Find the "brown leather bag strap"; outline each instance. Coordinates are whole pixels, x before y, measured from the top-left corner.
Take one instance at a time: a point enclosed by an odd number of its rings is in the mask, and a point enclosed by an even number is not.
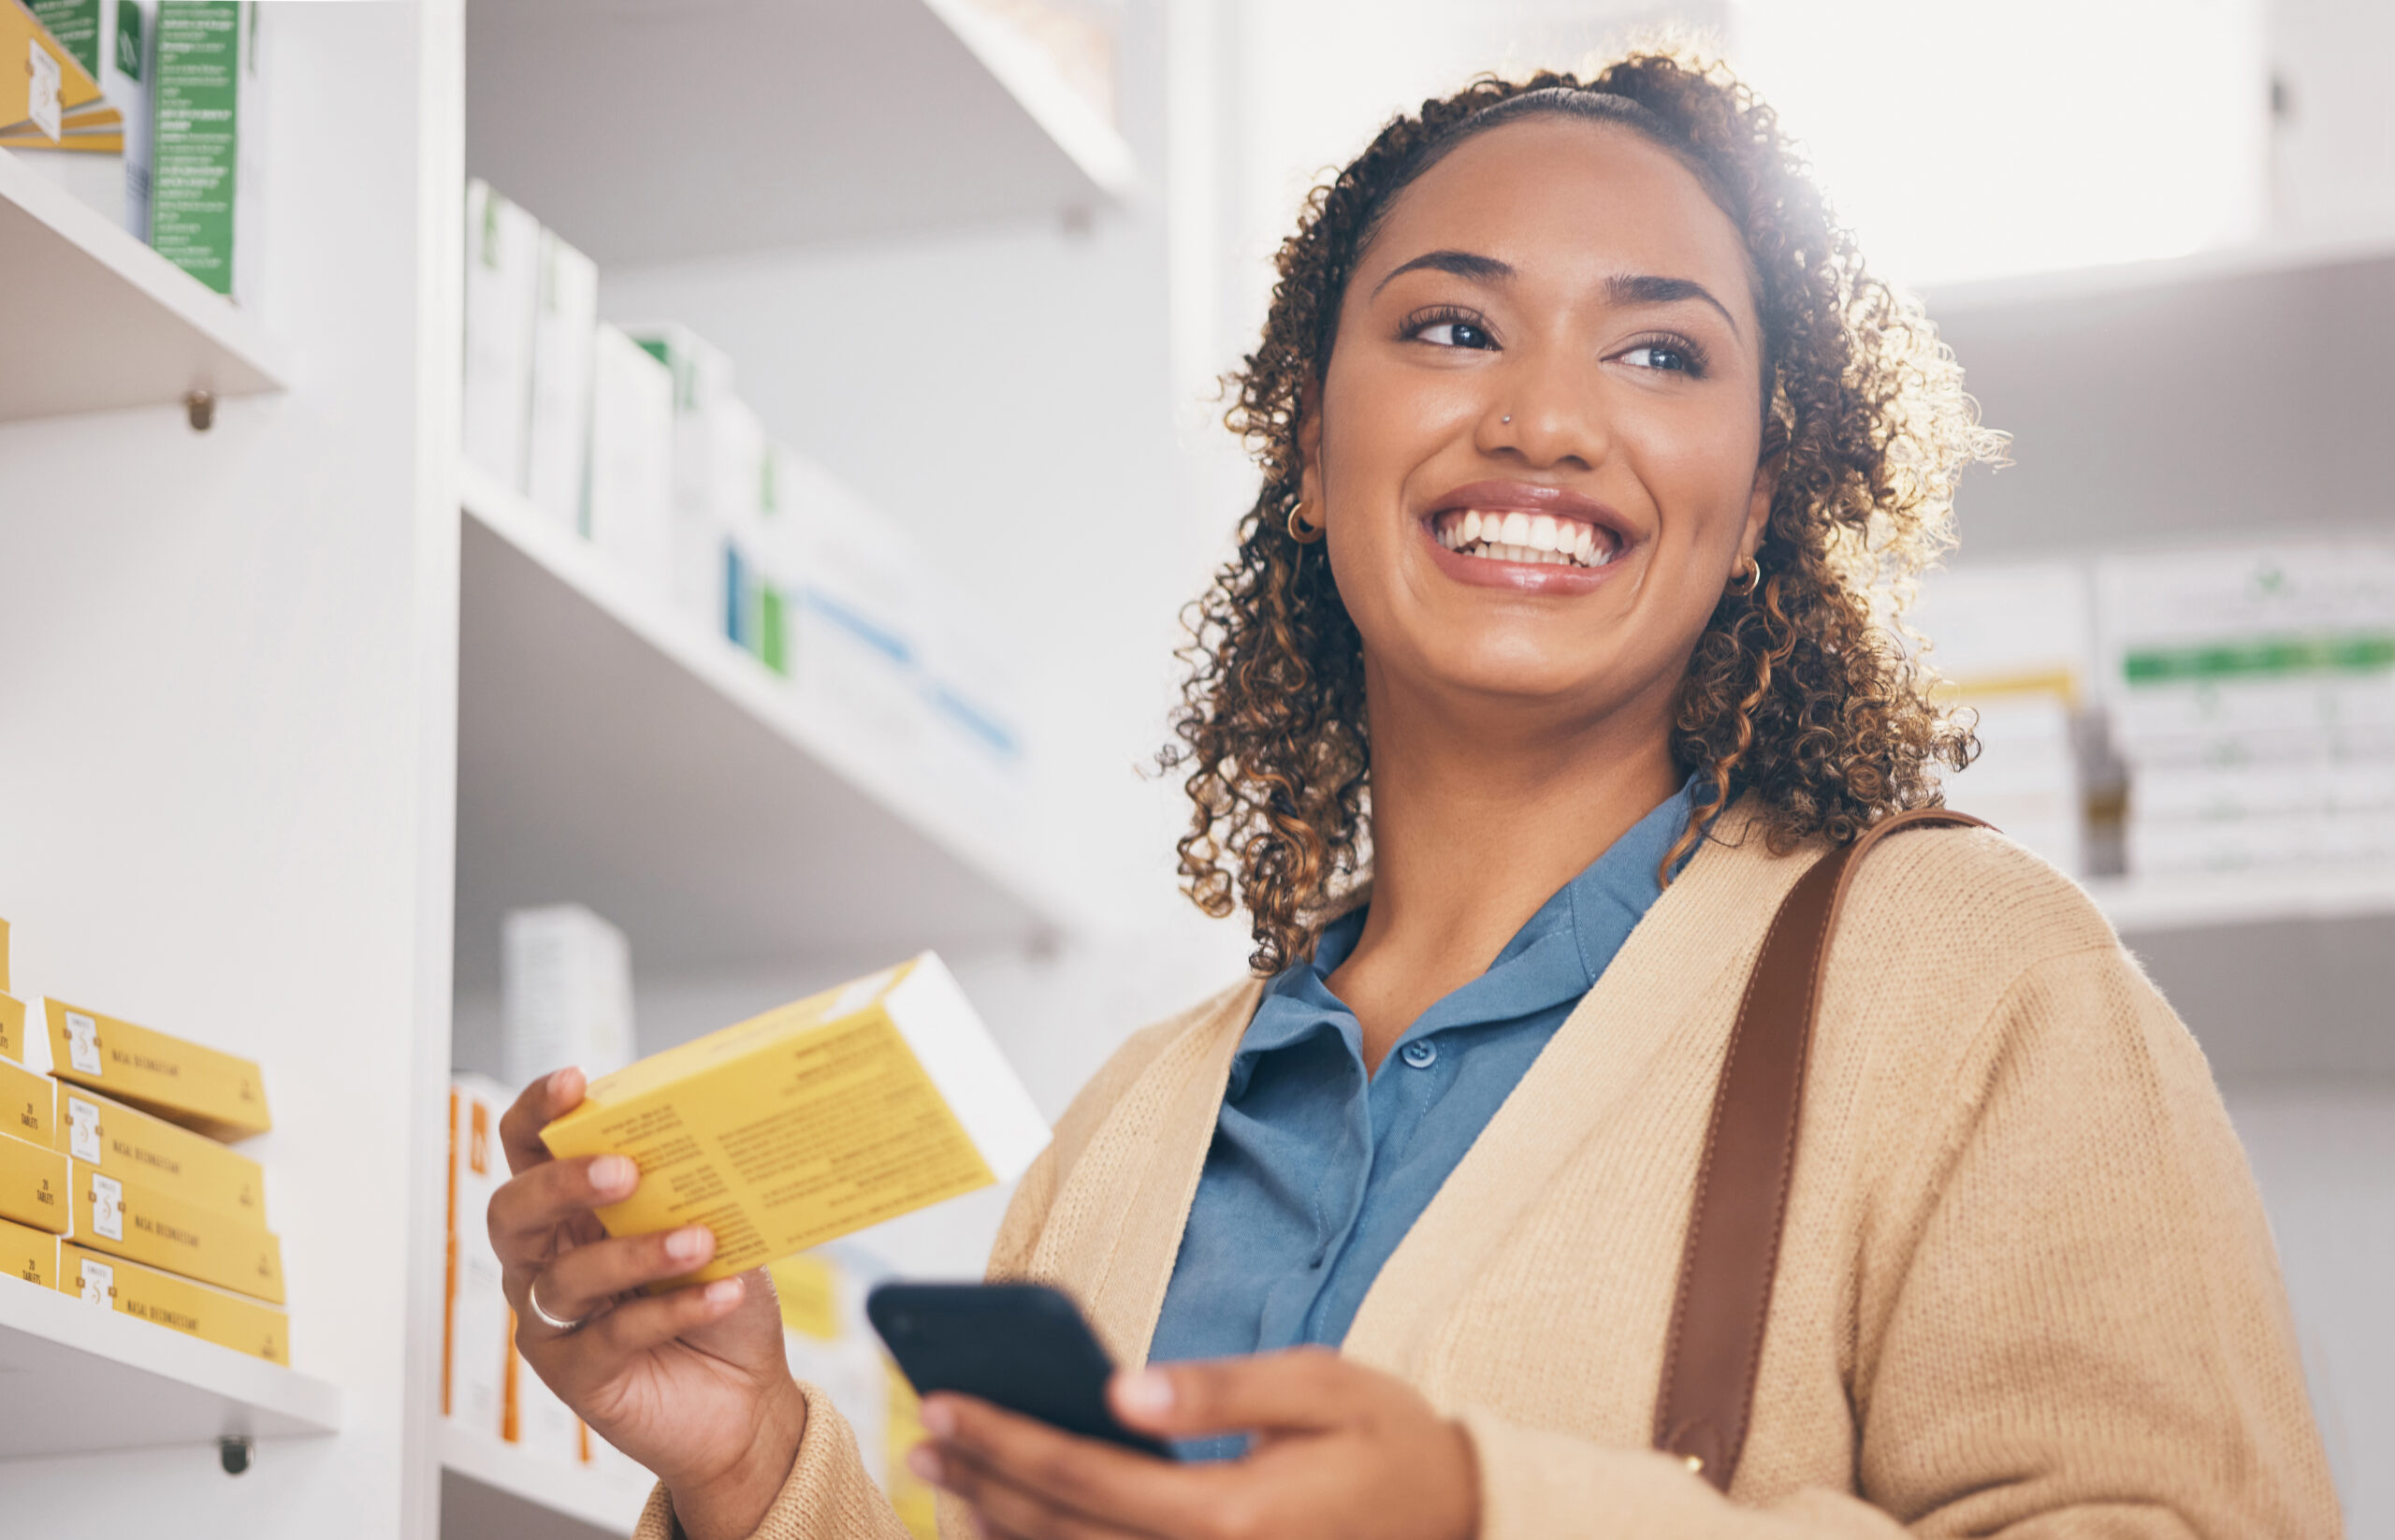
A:
[[[1821,857],[1797,881],[1774,918],[1742,999],[1714,1099],[1685,1242],[1654,1425],[1655,1447],[1680,1457],[1720,1490],[1728,1491],[1746,1440],[1795,1155],[1807,1059],[1830,937],[1860,859],[1882,838],[1901,828],[1938,825],[1986,826],[1969,816],[1932,807],[1887,817],[1852,843]]]

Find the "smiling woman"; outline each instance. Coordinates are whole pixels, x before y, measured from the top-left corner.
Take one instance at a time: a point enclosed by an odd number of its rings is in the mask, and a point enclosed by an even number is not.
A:
[[[1195,807],[1182,866],[1202,907],[1249,912],[1257,977],[1132,1039],[1076,1099],[1012,1199],[990,1272],[1068,1289],[1125,1372],[1110,1387],[1114,1417],[1182,1459],[1087,1440],[965,1396],[927,1397],[916,1469],[947,1489],[946,1532],[1037,1540],[1539,1540],[1593,1534],[1820,1540],[1919,1534],[2332,1535],[2338,1521],[2259,1204],[2200,1053],[2082,892],[1984,826],[1913,833],[1969,734],[1940,715],[1894,629],[1908,580],[1945,542],[1957,473],[1994,447],[1926,320],[1866,269],[1760,103],[1717,68],[1639,54],[1588,80],[1482,81],[1394,123],[1306,209],[1232,416],[1264,468],[1236,553],[1198,606],[1177,752]],[[643,1539],[900,1535],[829,1402],[789,1380],[769,1289],[755,1278],[645,1296],[713,1254],[706,1229],[610,1241],[589,1213],[636,1180],[629,1164],[547,1160],[536,1131],[582,1095],[570,1070],[530,1089],[502,1128],[519,1173],[490,1205],[526,1358],[602,1434],[660,1473]]]

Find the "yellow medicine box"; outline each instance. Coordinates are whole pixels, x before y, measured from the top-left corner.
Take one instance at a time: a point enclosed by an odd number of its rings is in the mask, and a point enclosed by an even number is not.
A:
[[[288,1366],[288,1322],[282,1309],[70,1242],[61,1244],[58,1287],[85,1300],[276,1363]]]
[[[56,1082],[14,1064],[0,1062],[0,1133],[37,1144],[54,1145],[53,1129]]]
[[[70,1230],[71,1215],[67,1194],[69,1176],[66,1156],[52,1149],[0,1134],[0,1218],[54,1233],[66,1233]]]
[[[59,1086],[52,1143],[78,1161],[112,1176],[128,1177],[161,1193],[236,1215],[259,1228],[268,1224],[260,1163],[198,1133],[74,1085]]]
[[[48,1287],[57,1286],[60,1245],[59,1236],[8,1221],[0,1219],[0,1276],[16,1278]]]
[[[279,1304],[285,1300],[279,1240],[255,1222],[167,1194],[138,1180],[114,1176],[72,1161],[72,1238],[84,1247]]]
[[[23,1002],[4,993],[0,993],[0,1057],[22,1064],[26,1060],[28,1043],[26,1006]]]
[[[253,1062],[51,998],[43,1002],[54,1075],[60,1080],[97,1089],[119,1100],[220,1140],[237,1140],[266,1132],[270,1126],[260,1070]]]
[[[626,1236],[704,1223],[717,1235],[716,1257],[685,1282],[732,1275],[932,1203],[1018,1176],[1047,1143],[1049,1133],[1035,1106],[944,965],[928,952],[896,966],[680,1046],[591,1082],[585,1102],[542,1130],[545,1145],[559,1157],[621,1153],[640,1167],[641,1183],[631,1198],[598,1212],[609,1233]]]

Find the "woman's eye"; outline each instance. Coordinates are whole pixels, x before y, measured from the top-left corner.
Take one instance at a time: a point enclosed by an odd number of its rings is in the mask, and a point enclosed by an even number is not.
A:
[[[1461,320],[1441,320],[1417,327],[1415,332],[1415,339],[1437,346],[1473,349],[1488,349],[1494,346],[1493,341],[1484,328],[1472,322]]]
[[[1695,360],[1686,352],[1676,347],[1662,342],[1637,345],[1619,356],[1622,360],[1635,368],[1691,373],[1696,371]]]

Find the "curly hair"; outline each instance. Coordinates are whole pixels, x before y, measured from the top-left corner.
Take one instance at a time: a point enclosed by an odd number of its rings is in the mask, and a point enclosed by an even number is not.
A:
[[[1843,844],[1887,812],[1938,801],[1936,763],[1962,768],[1977,750],[1968,726],[1932,699],[1935,679],[1900,624],[1917,574],[1951,545],[1953,491],[1966,466],[1999,455],[2004,437],[1981,428],[1956,365],[1917,303],[1871,274],[1770,109],[1721,65],[1673,51],[1640,51],[1587,79],[1547,71],[1516,82],[1487,76],[1386,124],[1358,157],[1307,197],[1297,230],[1283,242],[1263,341],[1227,383],[1235,393],[1226,421],[1261,465],[1261,488],[1238,528],[1238,549],[1189,611],[1182,702],[1161,767],[1185,768],[1192,822],[1177,845],[1187,894],[1211,916],[1248,909],[1259,974],[1311,955],[1327,911],[1369,861],[1369,740],[1360,638],[1319,551],[1310,556],[1286,527],[1300,492],[1299,429],[1306,400],[1323,382],[1349,276],[1399,194],[1459,142],[1499,123],[1541,111],[1606,119],[1641,133],[1687,165],[1744,235],[1765,345],[1764,456],[1779,466],[1752,590],[1726,589],[1695,647],[1678,703],[1670,748],[1680,773],[1695,777],[1698,818],[1664,864],[1666,877],[1715,812],[1746,794],[1775,853],[1816,835]]]

